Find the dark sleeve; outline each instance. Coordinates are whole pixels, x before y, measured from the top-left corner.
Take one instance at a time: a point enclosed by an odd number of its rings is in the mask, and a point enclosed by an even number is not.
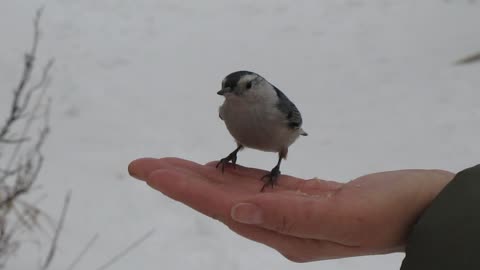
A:
[[[430,269],[441,270],[445,269],[460,270],[480,270],[480,165],[459,172],[454,178],[440,193],[422,215],[414,226],[407,242],[406,256],[402,264],[401,270],[425,270]]]

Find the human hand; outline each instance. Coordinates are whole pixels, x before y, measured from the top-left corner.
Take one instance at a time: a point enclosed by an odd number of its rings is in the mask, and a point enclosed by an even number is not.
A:
[[[226,167],[224,174],[215,168],[215,162],[204,165],[176,158],[144,158],[133,161],[129,166],[129,173],[136,178],[146,181],[148,185],[173,199],[181,202],[200,212],[224,223],[232,230],[247,238],[267,245],[277,250],[289,260],[300,262],[403,251],[409,230],[421,213],[452,178],[454,174],[446,171],[438,170],[404,170],[376,173],[363,176],[346,183],[342,183],[317,179],[305,180],[285,175],[280,176],[274,189],[268,188],[262,193],[258,192],[264,184],[259,180],[267,171],[238,166],[234,169],[231,165]]]

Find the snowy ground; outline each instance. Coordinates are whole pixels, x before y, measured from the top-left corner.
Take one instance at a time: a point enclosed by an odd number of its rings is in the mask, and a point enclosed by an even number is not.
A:
[[[234,70],[249,69],[262,74],[290,96],[303,112],[305,129],[311,135],[300,140],[291,148],[289,160],[284,164],[283,172],[303,177],[318,177],[345,181],[369,172],[406,168],[439,168],[457,171],[479,162],[480,106],[480,64],[456,67],[452,62],[480,49],[480,1],[393,0],[253,1],[72,0],[68,1],[7,0],[0,3],[0,116],[5,114],[11,89],[19,74],[21,57],[31,38],[31,19],[37,6],[47,4],[43,19],[44,38],[40,48],[42,57],[55,56],[54,82],[50,90],[54,99],[51,136],[45,148],[47,161],[41,176],[43,191],[50,196],[39,205],[54,216],[58,215],[66,190],[73,190],[72,203],[53,269],[64,269],[97,231],[101,237],[76,269],[95,269],[151,228],[156,228],[156,234],[110,269],[386,269],[398,269],[404,254],[364,257],[305,264],[291,263],[269,248],[241,238],[221,224],[168,199],[139,182],[131,180],[126,171],[128,161],[141,156],[179,156],[203,163],[224,156],[234,145],[223,124],[217,117],[217,108],[223,100],[216,93],[224,76]],[[275,162],[274,155],[246,150],[238,159],[241,164],[269,169]],[[24,251],[15,258],[9,269],[34,269],[38,258]]]

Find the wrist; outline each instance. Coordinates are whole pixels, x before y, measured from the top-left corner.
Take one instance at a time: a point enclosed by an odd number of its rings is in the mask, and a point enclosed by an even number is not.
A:
[[[429,205],[453,178],[454,178],[455,174],[451,172],[443,170],[428,170],[424,172],[426,172],[425,179],[422,183],[419,196],[421,197],[420,200],[423,201],[424,209]]]

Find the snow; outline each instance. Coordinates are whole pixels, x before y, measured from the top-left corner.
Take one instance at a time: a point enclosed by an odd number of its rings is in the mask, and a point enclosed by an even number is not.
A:
[[[95,269],[153,227],[156,233],[110,269],[373,269],[398,269],[404,254],[361,257],[304,264],[291,263],[269,248],[237,236],[221,224],[161,195],[140,182],[131,180],[126,170],[129,161],[138,157],[180,156],[202,163],[217,159],[233,149],[234,144],[216,113],[222,99],[215,94],[223,77],[232,71],[243,69],[256,71],[275,84],[297,104],[304,117],[304,127],[310,136],[301,138],[292,148],[281,172],[307,178],[316,177],[346,181],[370,172],[407,168],[438,168],[456,171],[478,163],[480,122],[480,64],[457,66],[453,64],[456,60],[480,49],[480,36],[478,32],[480,5],[478,1],[388,0],[223,1],[101,0],[65,1],[11,0],[2,2],[0,10],[0,88],[0,115],[4,115],[21,66],[21,58],[31,39],[31,19],[37,7],[44,3],[46,8],[42,21],[43,34],[39,62],[55,56],[54,81],[49,91],[54,98],[51,126],[52,132],[45,147],[46,163],[41,175],[42,190],[31,196],[37,199],[42,192],[49,195],[38,205],[55,218],[59,215],[64,194],[69,190],[73,191],[71,206],[52,269],[65,269],[96,232],[101,236],[76,269]],[[240,164],[270,169],[276,160],[272,154],[245,150],[239,158]],[[36,247],[25,247],[12,262],[8,269],[32,269],[38,262]],[[47,245],[41,245],[41,251],[46,253]]]

